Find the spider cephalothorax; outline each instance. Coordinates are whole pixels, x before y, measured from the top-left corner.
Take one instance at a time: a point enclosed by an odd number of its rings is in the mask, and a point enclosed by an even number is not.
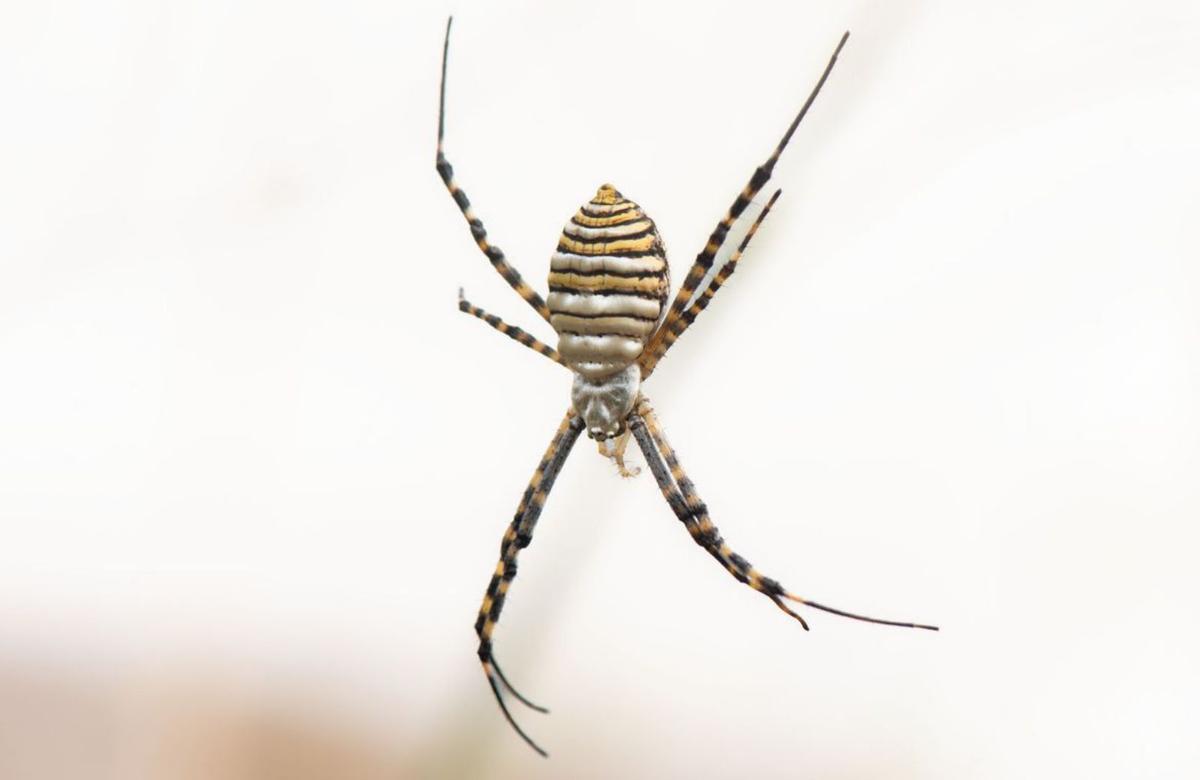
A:
[[[489,242],[486,229],[471,207],[443,153],[446,58],[450,28],[448,22],[444,47],[436,170],[467,220],[477,245],[504,279],[559,335],[557,350],[465,301],[460,290],[459,310],[480,318],[499,331],[573,371],[571,403],[532,478],[501,543],[500,558],[477,616],[478,654],[489,683],[507,721],[530,746],[545,755],[514,721],[501,692],[502,687],[527,706],[545,712],[510,686],[494,657],[491,637],[516,572],[518,552],[529,545],[545,501],[569,452],[584,429],[627,477],[622,457],[630,436],[634,437],[664,497],[693,540],[739,581],[758,591],[807,629],[804,619],[784,602],[788,601],[863,621],[936,630],[933,626],[875,619],[829,607],[787,591],[780,583],[761,574],[725,543],[670,445],[641,387],[673,343],[683,334],[735,270],[742,254],[781,192],[777,189],[761,209],[737,247],[715,274],[710,274],[716,256],[726,244],[730,229],[767,183],[782,152],[826,80],[849,33],[844,34],[822,76],[770,157],[756,171],[717,225],[668,306],[670,284],[666,256],[655,225],[637,205],[606,184],[566,223],[551,261],[548,298],[542,299],[507,261],[503,252]]]
[[[640,367],[633,364],[608,376],[595,379],[578,372],[573,379],[571,398],[573,408],[583,419],[589,437],[601,441],[617,437],[625,433],[625,419],[633,409],[640,386]]]

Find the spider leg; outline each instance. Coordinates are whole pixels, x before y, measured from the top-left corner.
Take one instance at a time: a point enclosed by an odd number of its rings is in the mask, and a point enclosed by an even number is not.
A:
[[[499,274],[545,321],[550,322],[550,312],[543,298],[526,283],[518,272],[508,263],[503,251],[488,241],[487,232],[481,220],[475,215],[467,195],[456,183],[452,167],[443,152],[446,73],[450,32],[452,17],[447,22],[443,53],[439,108],[436,170],[467,222],[476,244]]]
[[[697,289],[708,273],[718,252],[724,244],[731,228],[752,200],[771,178],[774,167],[798,126],[821,90],[849,36],[847,31],[840,40],[820,78],[791,124],[766,162],[759,166],[711,234],[706,245],[696,258],[673,301],[667,316],[639,360],[644,378],[649,375],[662,354],[658,347],[671,327],[684,313]]]
[[[523,345],[563,366],[568,365],[558,352],[519,327],[507,324],[498,317],[470,303],[463,295],[463,291],[460,287],[458,308],[461,312],[469,314],[485,322],[495,329]]]
[[[517,691],[508,680],[499,665],[493,653],[490,660],[491,665],[500,681],[507,690],[516,698],[531,709],[545,714],[549,714],[549,709],[534,703]]]
[[[755,219],[748,231],[731,257],[721,268],[705,289],[685,311],[669,326],[665,328],[664,336],[653,348],[657,353],[653,358],[654,362],[647,370],[652,371],[654,366],[684,332],[707,307],[716,293],[736,270],[737,265],[748,245],[780,195],[782,191],[777,189]]]
[[[666,500],[696,542],[719,562],[737,579],[770,598],[776,606],[808,628],[804,619],[783,602],[787,600],[852,619],[893,626],[938,630],[936,626],[874,618],[833,608],[789,593],[778,581],[761,574],[745,559],[733,551],[723,539],[665,437],[658,419],[644,398],[629,418],[629,425]]]
[[[499,560],[482,602],[475,625],[475,630],[480,640],[478,654],[486,676],[505,718],[526,743],[541,755],[548,755],[517,724],[504,701],[500,691],[501,685],[521,702],[540,712],[548,712],[545,708],[538,706],[515,690],[498,666],[492,652],[492,634],[503,607],[508,590],[517,572],[517,555],[530,543],[544,504],[561,468],[584,426],[583,420],[571,409],[564,417],[527,487],[517,510],[502,540]]]

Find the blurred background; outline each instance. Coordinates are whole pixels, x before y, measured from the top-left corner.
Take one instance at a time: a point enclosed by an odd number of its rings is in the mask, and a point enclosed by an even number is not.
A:
[[[1200,445],[1200,7],[1190,2],[593,3],[557,2],[67,2],[7,5],[0,15],[0,778],[863,778],[1196,777],[1200,638],[1196,615]],[[508,520],[569,399],[566,372],[456,311],[456,291],[552,343],[552,334],[487,265],[434,172],[438,68],[445,17],[453,11],[446,151],[495,241],[539,290],[562,222],[608,180],[656,219],[679,278],[721,214],[788,125],[845,28],[853,34],[828,84],[775,172],[784,194],[732,281],[646,385],[680,457],[734,549],[799,593],[849,610],[940,624],[941,634],[869,626],[814,612],[809,634],[713,564],[681,529],[647,473],[626,481],[584,441],[566,464],[515,582],[495,642],[510,679],[554,714],[513,711],[552,757],[542,761],[508,729],[480,672],[472,626]]]

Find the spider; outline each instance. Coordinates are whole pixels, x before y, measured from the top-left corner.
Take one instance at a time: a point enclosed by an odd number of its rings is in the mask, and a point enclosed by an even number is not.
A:
[[[550,261],[549,294],[544,300],[509,263],[500,248],[491,243],[444,154],[445,88],[451,19],[447,22],[442,59],[436,170],[469,225],[473,239],[498,273],[558,333],[558,350],[468,302],[459,289],[459,309],[573,372],[571,403],[529,483],[500,545],[500,557],[474,624],[483,671],[504,716],[516,733],[542,757],[548,754],[524,732],[512,716],[501,689],[537,712],[549,712],[520,694],[507,680],[492,651],[492,635],[517,571],[517,556],[528,546],[549,493],[567,457],[583,430],[598,444],[600,454],[613,460],[623,477],[636,474],[625,466],[624,452],[632,436],[668,504],[695,542],[740,582],[761,593],[808,631],[804,618],[785,603],[791,602],[849,618],[887,625],[936,630],[935,626],[873,618],[837,609],[791,593],[778,582],[761,574],[723,540],[694,486],[683,469],[641,387],[663,357],[729,279],[750,242],[782,191],[774,190],[727,261],[709,278],[717,253],[726,245],[730,230],[771,177],[777,161],[825,83],[850,33],[842,35],[820,78],[769,158],[758,168],[717,225],[669,304],[669,271],[663,244],[652,219],[608,183],[566,223]]]

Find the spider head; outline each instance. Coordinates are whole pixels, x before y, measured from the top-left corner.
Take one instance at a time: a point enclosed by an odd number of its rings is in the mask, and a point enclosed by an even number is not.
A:
[[[599,379],[591,379],[579,373],[575,374],[571,395],[574,408],[582,417],[589,437],[598,440],[613,438],[623,433],[625,429],[625,419],[632,410],[640,387],[640,368],[635,362],[623,370]]]

